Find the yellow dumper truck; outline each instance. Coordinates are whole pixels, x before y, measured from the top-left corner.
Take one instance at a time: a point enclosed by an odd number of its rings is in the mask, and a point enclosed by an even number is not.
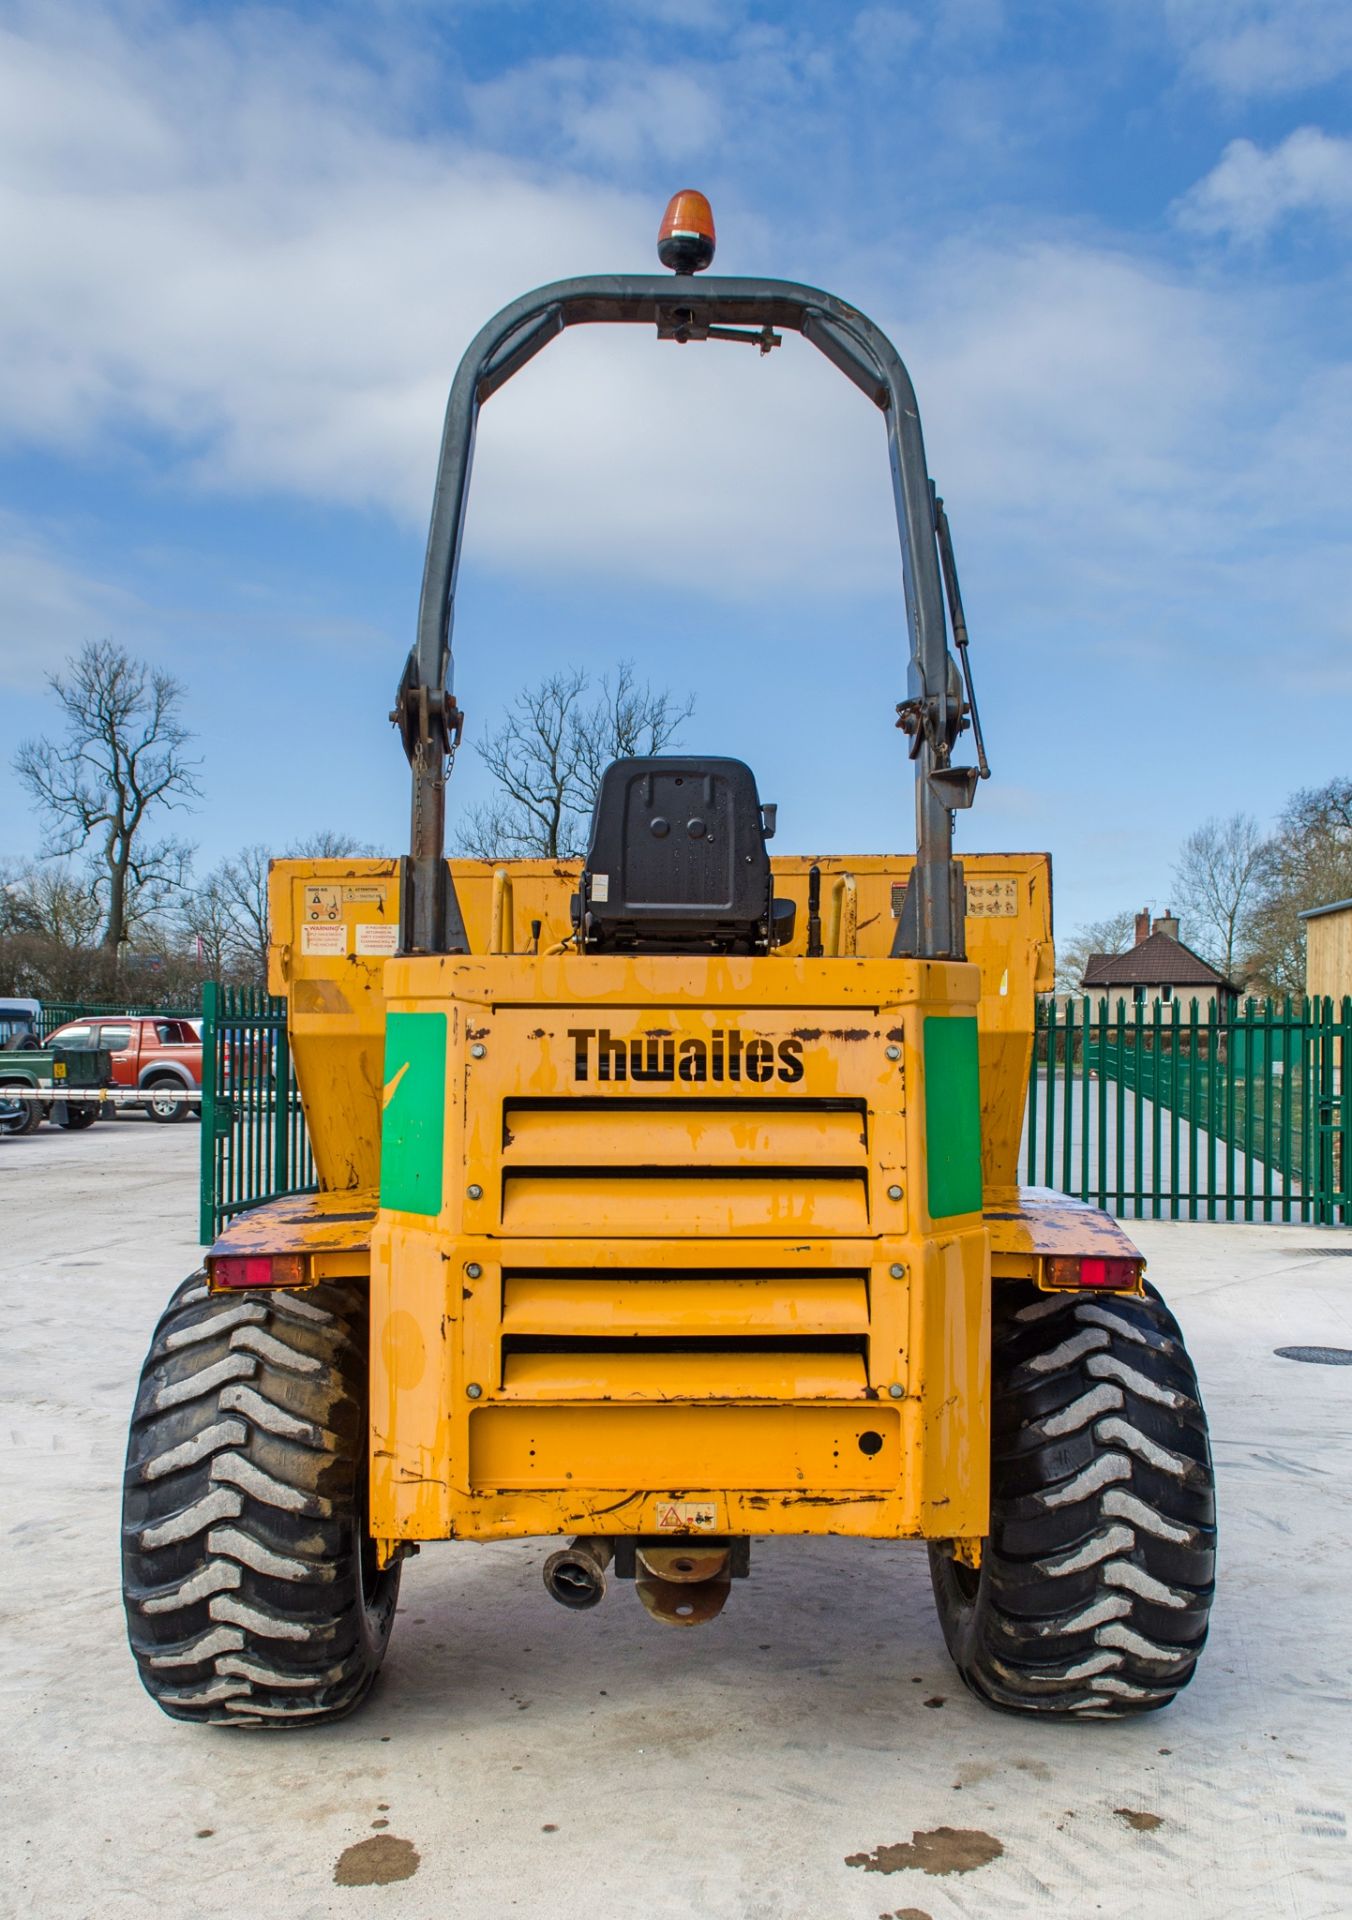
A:
[[[925,1542],[943,1634],[963,1681],[986,1702],[1023,1712],[1110,1718],[1164,1706],[1190,1678],[1205,1638],[1214,1567],[1213,1487],[1205,1419],[1183,1338],[1117,1223],[1072,1199],[1016,1184],[1037,994],[1052,987],[1050,863],[1039,854],[953,855],[953,821],[986,770],[948,524],[928,475],[914,393],[896,349],[863,314],[830,295],[788,282],[695,278],[713,255],[708,203],[688,192],[671,202],[658,245],[667,276],[578,278],[541,288],[497,314],[466,351],[448,405],[416,641],[392,713],[412,768],[412,848],[398,860],[277,861],[271,876],[271,989],[288,1000],[288,1029],[321,1187],[237,1217],[172,1299],[153,1337],[131,1424],[122,1530],[130,1643],[146,1690],[175,1718],[273,1729],[336,1718],[361,1702],[386,1655],[403,1559],[426,1542],[541,1538],[547,1592],[579,1611],[629,1583],[658,1621],[691,1626],[754,1600],[754,1540],[784,1534]],[[463,721],[451,690],[451,624],[471,454],[480,406],[568,325],[648,325],[665,342],[748,341],[767,354],[791,330],[822,351],[878,407],[887,434],[900,533],[911,664],[897,719],[915,768],[915,856],[770,858],[774,818],[742,761],[697,755],[618,760],[602,777],[587,855],[579,862],[446,860],[445,785]],[[970,728],[977,764],[952,758]]]

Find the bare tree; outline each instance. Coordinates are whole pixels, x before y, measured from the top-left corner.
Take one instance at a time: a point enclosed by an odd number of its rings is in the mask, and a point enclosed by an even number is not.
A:
[[[88,644],[48,683],[65,715],[65,737],[23,742],[14,766],[46,818],[46,855],[69,856],[95,842],[104,919],[103,945],[116,956],[138,918],[158,910],[185,885],[192,852],[178,839],[148,840],[146,827],[160,811],[184,805],[199,794],[193,764],[183,751],[192,736],[180,717],[183,689],[172,676],[134,659],[126,650],[107,640]]]
[[[255,842],[219,863],[187,903],[183,917],[186,930],[200,943],[204,961],[216,972],[236,972],[260,982],[266,978],[269,937],[268,880],[273,848]],[[334,830],[323,830],[288,846],[281,857],[299,859],[371,857],[378,850]]]
[[[103,916],[93,875],[65,860],[26,864],[13,869],[0,884],[0,930],[35,934],[70,949],[87,950],[97,943]]]
[[[1268,845],[1255,819],[1241,812],[1227,818],[1211,818],[1185,838],[1175,867],[1176,901],[1188,942],[1230,980],[1246,967],[1252,942],[1252,917],[1261,893],[1268,862]]]
[[[1057,945],[1056,987],[1059,992],[1074,993],[1080,990],[1085,970],[1094,955],[1124,953],[1132,944],[1135,928],[1135,913],[1128,909],[1102,920],[1081,925],[1066,942]]]
[[[1352,897],[1352,778],[1340,775],[1321,787],[1300,790],[1287,801],[1266,851],[1261,888],[1251,914],[1252,976],[1272,992],[1303,993],[1305,984],[1305,934],[1299,915],[1309,908]]]
[[[476,747],[498,789],[493,799],[468,813],[459,837],[462,851],[486,860],[515,857],[568,858],[581,853],[604,767],[617,758],[660,753],[673,744],[694,709],[694,701],[637,681],[632,663],[625,660],[600,680],[598,692],[589,700],[592,682],[583,669],[552,675],[517,695],[497,730]]]

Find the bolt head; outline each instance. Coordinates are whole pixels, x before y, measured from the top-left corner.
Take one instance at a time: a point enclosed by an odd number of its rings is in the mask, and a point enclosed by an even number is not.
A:
[[[905,1266],[899,1263],[892,1263],[889,1270],[891,1277],[895,1279],[900,1279],[905,1277]]]
[[[893,1201],[899,1201],[902,1197],[902,1188],[898,1185],[890,1185],[887,1191],[888,1198]]]
[[[482,1272],[481,1264],[475,1262],[467,1263],[466,1272],[468,1277],[472,1279],[476,1279],[480,1277]]]
[[[479,1184],[470,1184],[467,1188],[468,1197],[472,1200],[477,1200],[481,1198],[483,1190]]]
[[[889,1045],[886,1049],[886,1057],[890,1060],[895,1061],[901,1059],[901,1050],[899,1046],[895,1045]]]
[[[899,1399],[904,1397],[904,1388],[900,1383],[894,1382],[889,1385],[888,1391],[889,1395],[892,1399]]]
[[[472,1382],[467,1385],[466,1390],[467,1397],[473,1400],[479,1399],[482,1395],[482,1388],[478,1383]]]
[[[471,1048],[471,1056],[476,1059],[483,1059],[486,1055],[486,1047],[481,1043],[475,1043]]]

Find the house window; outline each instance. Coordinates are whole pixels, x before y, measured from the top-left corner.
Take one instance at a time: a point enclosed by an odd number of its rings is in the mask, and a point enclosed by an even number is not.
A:
[[[1164,984],[1160,990],[1160,1000],[1166,1003],[1172,1000],[1173,994],[1173,988],[1172,984]]]
[[[1138,1007],[1143,1007],[1146,1003],[1146,989],[1144,985],[1136,985],[1133,991],[1134,1004]]]

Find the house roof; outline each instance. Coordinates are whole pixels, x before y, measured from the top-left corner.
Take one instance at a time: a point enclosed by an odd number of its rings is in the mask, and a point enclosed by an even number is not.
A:
[[[1165,933],[1156,931],[1135,946],[1120,954],[1091,956],[1082,978],[1082,987],[1149,985],[1204,986],[1234,990],[1223,975],[1182,943]]]
[[[1338,912],[1352,910],[1352,899],[1342,900],[1301,912],[1297,917],[1303,921]]]

